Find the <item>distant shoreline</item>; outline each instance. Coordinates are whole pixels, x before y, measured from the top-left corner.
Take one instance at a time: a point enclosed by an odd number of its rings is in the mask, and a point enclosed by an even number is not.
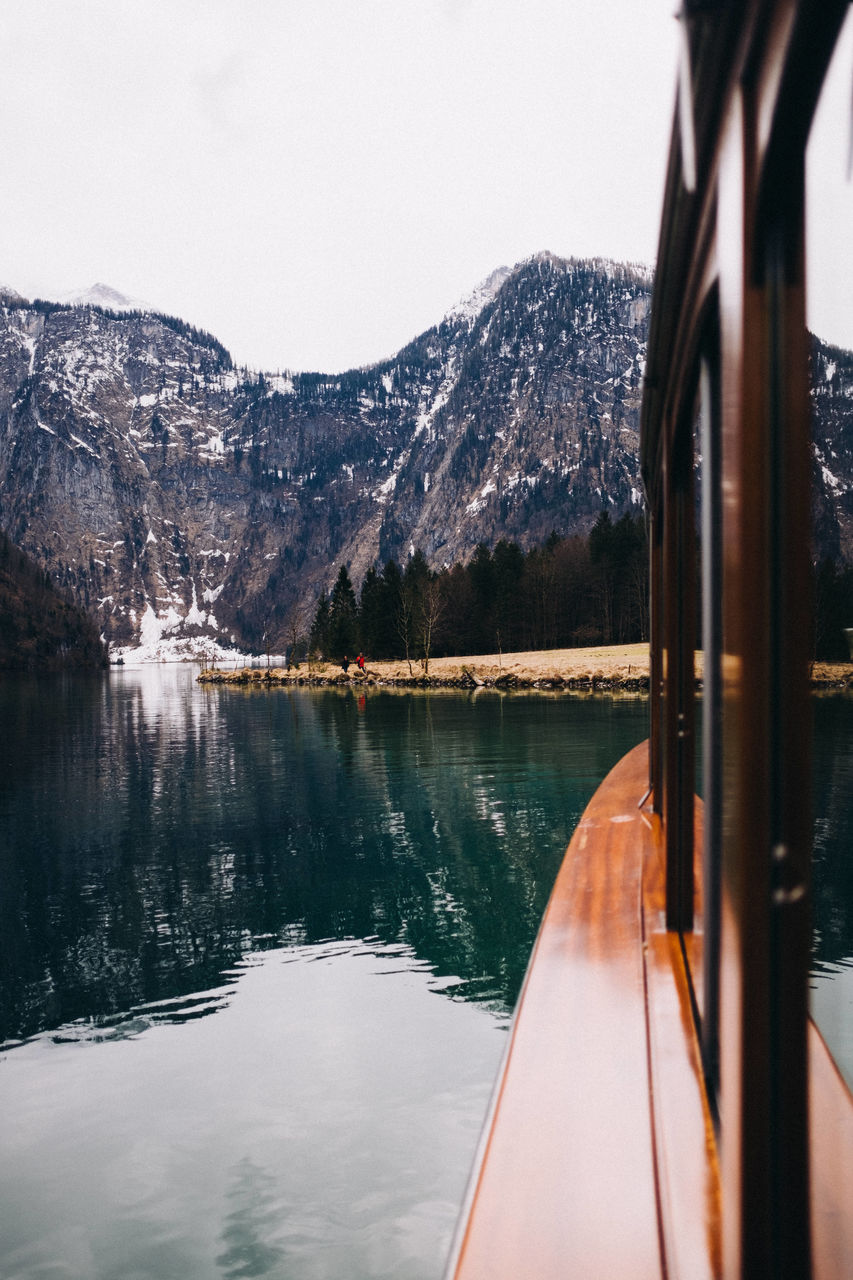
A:
[[[412,660],[411,671],[406,661],[369,661],[363,674],[352,660],[346,674],[337,662],[303,663],[297,668],[243,666],[236,669],[206,668],[197,676],[200,683],[246,686],[381,687],[471,689],[481,688],[556,691],[616,691],[647,692],[649,687],[649,646],[642,644],[430,659],[427,675],[420,660]],[[814,663],[811,673],[812,688],[853,688],[853,663]],[[703,654],[696,653],[697,685],[701,685]]]
[[[474,689],[478,688],[559,690],[620,689],[642,691],[648,688],[648,647],[644,644],[588,649],[566,649],[517,653],[434,658],[430,660],[427,675],[420,660],[412,660],[411,669],[405,660],[368,661],[363,674],[352,661],[346,674],[337,663],[301,664],[298,669],[268,668],[246,668],[227,671],[212,669],[203,670],[197,679],[203,683],[299,685],[318,686],[361,686]]]

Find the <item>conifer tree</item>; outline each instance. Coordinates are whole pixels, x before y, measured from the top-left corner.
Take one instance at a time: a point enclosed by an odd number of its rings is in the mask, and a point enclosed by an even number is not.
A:
[[[401,597],[403,588],[402,574],[396,561],[392,557],[386,563],[381,575],[382,607],[383,611],[379,645],[377,656],[391,657],[400,655],[400,637],[397,622],[400,612]]]
[[[589,537],[590,556],[597,573],[598,596],[602,637],[604,644],[612,643],[615,582],[614,577],[614,553],[615,545],[614,528],[607,509],[602,509]]]
[[[496,646],[493,619],[493,613],[495,577],[491,551],[487,545],[481,542],[475,549],[469,566],[469,570],[474,596],[474,615],[471,629],[474,652],[492,652]]]
[[[495,546],[492,559],[493,579],[493,614],[495,638],[499,652],[520,648],[520,635],[518,625],[518,603],[520,586],[524,570],[524,555],[516,543],[501,539]]]
[[[383,581],[374,566],[370,566],[362,583],[359,599],[359,623],[360,645],[365,654],[374,657],[392,656],[383,652],[384,630],[385,625]]]
[[[329,647],[329,626],[330,622],[329,603],[326,593],[322,591],[319,598],[316,612],[311,628],[309,642],[311,653],[327,656]]]
[[[358,612],[355,593],[345,565],[341,566],[332,591],[329,607],[329,655],[334,658],[341,658],[345,655],[353,655],[358,647]]]

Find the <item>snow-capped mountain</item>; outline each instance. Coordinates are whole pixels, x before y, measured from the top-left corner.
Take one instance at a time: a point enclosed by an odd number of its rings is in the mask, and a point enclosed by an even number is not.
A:
[[[641,503],[637,456],[639,407],[651,286],[649,271],[603,261],[563,260],[542,253],[515,268],[496,271],[468,300],[386,362],[336,375],[293,373],[272,377],[236,369],[216,339],[168,316],[95,305],[32,304],[0,293],[0,525],[95,614],[112,643],[154,643],[166,630],[191,638],[206,635],[257,647],[284,643],[292,618],[310,616],[320,587],[329,586],[343,562],[357,587],[370,564],[421,548],[435,567],[469,557],[478,543],[513,537],[527,548],[557,532],[587,531],[604,505],[616,515]],[[832,458],[829,439],[821,447],[837,485],[848,485],[846,464]]]
[[[93,285],[58,297],[57,301],[78,307],[93,306],[118,312],[135,310],[146,311],[154,310],[149,305],[138,299],[131,298],[106,284],[98,282]]]
[[[466,320],[472,323],[487,304],[494,299],[502,286],[511,273],[511,269],[505,266],[501,266],[490,273],[488,277],[484,280],[447,312],[444,319],[448,321],[459,320]]]

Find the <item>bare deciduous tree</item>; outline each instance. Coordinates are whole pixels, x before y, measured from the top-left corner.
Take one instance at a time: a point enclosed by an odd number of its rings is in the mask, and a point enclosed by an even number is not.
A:
[[[410,652],[413,635],[415,612],[415,599],[411,588],[405,587],[400,591],[395,616],[395,623],[396,629],[404,648],[405,659],[408,665],[409,675],[413,675]]]
[[[423,655],[424,673],[428,675],[430,654],[436,631],[440,624],[446,609],[446,602],[440,577],[434,576],[427,580],[422,586],[419,614],[419,630]]]

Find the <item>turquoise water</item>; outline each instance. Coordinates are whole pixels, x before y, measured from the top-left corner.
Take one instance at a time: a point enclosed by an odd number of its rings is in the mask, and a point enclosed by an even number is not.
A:
[[[816,816],[813,861],[813,906],[814,944],[811,995],[812,1013],[848,1083],[853,1091],[853,698],[847,694],[826,694],[813,698],[814,730],[813,810]]]
[[[414,1277],[439,1277],[530,948],[568,837],[601,776],[648,730],[646,700],[473,695],[258,691],[199,687],[189,667],[115,671],[108,679],[0,682],[0,1115],[0,1273],[5,1277]]]
[[[271,1277],[301,1280],[431,1279],[440,1276],[515,1001],[541,915],[568,838],[594,788],[613,763],[648,732],[644,698],[321,692],[200,687],[190,667],[114,671],[108,678],[0,681],[0,1266],[4,1280]],[[815,1011],[835,1053],[851,1068],[853,913],[850,848],[853,807],[853,701],[816,699]]]

